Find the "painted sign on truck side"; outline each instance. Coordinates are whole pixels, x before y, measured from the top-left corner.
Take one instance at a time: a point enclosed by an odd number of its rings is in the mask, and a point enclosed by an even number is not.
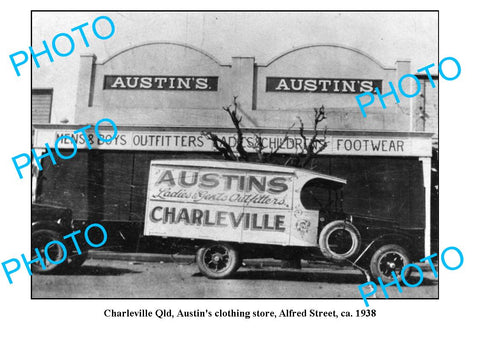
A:
[[[151,161],[145,222],[145,235],[229,241],[234,242],[310,246],[317,247],[318,211],[307,210],[301,205],[299,197],[303,184],[314,176],[308,172],[267,165],[225,162],[199,161]]]

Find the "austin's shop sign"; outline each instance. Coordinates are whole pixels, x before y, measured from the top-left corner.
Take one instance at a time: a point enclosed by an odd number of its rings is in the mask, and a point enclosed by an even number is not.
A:
[[[266,77],[266,92],[295,92],[328,93],[341,93],[352,94],[368,92],[372,92],[377,87],[382,90],[382,80],[366,79],[344,79],[322,78],[279,77]]]
[[[104,82],[104,90],[163,90],[198,91],[217,91],[218,85],[218,77],[206,76],[176,76],[164,75],[152,76],[118,75],[105,75]]]

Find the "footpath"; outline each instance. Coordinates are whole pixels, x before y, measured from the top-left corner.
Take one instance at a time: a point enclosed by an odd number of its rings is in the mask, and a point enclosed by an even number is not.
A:
[[[166,254],[150,253],[130,253],[110,251],[90,250],[87,256],[92,259],[103,260],[110,260],[136,262],[178,263],[187,264],[195,264],[195,255]],[[246,267],[281,267],[283,261],[269,258],[261,258],[259,259],[248,259],[242,260]],[[342,269],[351,268],[351,266],[334,264],[327,262],[302,260],[301,264],[303,268],[317,268]],[[429,272],[431,269],[429,263],[417,263],[423,271]],[[438,268],[436,264],[434,265]]]

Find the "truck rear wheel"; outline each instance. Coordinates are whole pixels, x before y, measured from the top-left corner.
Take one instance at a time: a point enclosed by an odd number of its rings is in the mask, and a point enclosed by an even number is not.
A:
[[[372,279],[375,280],[380,277],[384,283],[393,281],[392,271],[394,272],[399,282],[401,282],[401,272],[404,266],[410,263],[408,252],[401,246],[394,244],[388,244],[381,247],[375,251],[370,261],[370,271],[372,275]],[[410,272],[410,268],[404,272],[404,278],[408,279]]]
[[[62,247],[57,243],[51,245],[48,249],[48,254],[50,259],[55,262],[62,262],[60,263],[55,263],[48,261],[45,252],[45,245],[52,241],[59,241],[63,240],[60,234],[51,230],[43,230],[38,230],[32,233],[32,259],[38,257],[34,249],[38,248],[40,254],[45,267],[44,269],[38,261],[31,264],[31,271],[34,273],[53,273],[58,271],[65,267],[66,259],[66,255]]]
[[[201,247],[197,252],[196,259],[197,264],[202,274],[211,279],[219,279],[226,278],[234,273],[241,265],[241,260],[238,251],[231,245],[227,243],[213,243]]]
[[[360,234],[356,227],[347,221],[342,221],[334,221],[328,224],[321,230],[319,238],[319,246],[323,256],[331,260],[340,262],[347,259],[351,259],[360,252],[361,242]]]

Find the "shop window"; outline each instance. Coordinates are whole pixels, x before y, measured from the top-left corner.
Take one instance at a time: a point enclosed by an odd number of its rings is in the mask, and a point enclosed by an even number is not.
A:
[[[52,98],[53,94],[53,89],[32,89],[31,99],[32,109],[32,124],[46,123],[50,123],[51,119]]]

